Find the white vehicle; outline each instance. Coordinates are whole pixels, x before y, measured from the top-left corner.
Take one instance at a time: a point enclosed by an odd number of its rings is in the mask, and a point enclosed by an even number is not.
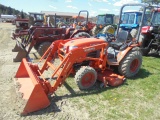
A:
[[[17,18],[16,15],[0,15],[0,18],[2,22],[11,22]]]

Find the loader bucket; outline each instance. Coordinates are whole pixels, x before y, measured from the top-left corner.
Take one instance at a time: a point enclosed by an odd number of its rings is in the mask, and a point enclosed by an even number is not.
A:
[[[13,50],[12,48],[12,52],[15,51],[13,52],[18,52],[15,58],[13,58],[13,62],[21,62],[23,58],[26,58],[28,54],[27,53],[27,52],[23,46],[19,41],[17,41],[15,46]]]
[[[29,65],[26,59],[24,58],[22,61],[16,74],[14,80],[16,88],[16,92],[18,93],[18,97],[20,100],[19,102],[21,106],[20,106],[19,110],[21,115],[26,115],[31,112],[32,112],[45,108],[50,105],[50,102],[47,95],[44,90],[44,89],[40,83],[40,79],[38,77],[33,71]],[[22,104],[20,103],[23,102]]]
[[[21,48],[22,47],[18,46],[17,42],[16,44],[12,50],[12,52],[17,52],[21,50]]]
[[[13,62],[21,62],[23,58],[26,58],[28,54],[27,55],[27,51],[23,50],[22,50],[18,52],[15,58],[13,58]]]
[[[20,45],[19,41],[16,41],[16,45],[15,46],[12,50],[12,52],[18,52],[22,50],[23,50],[21,46]]]

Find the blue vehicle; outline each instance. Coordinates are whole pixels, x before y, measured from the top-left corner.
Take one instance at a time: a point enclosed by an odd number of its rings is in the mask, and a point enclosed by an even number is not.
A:
[[[132,38],[135,38],[136,37],[139,26],[140,21],[141,23],[142,14],[144,14],[140,11],[132,11],[128,12],[123,12],[121,20],[121,22],[120,26],[121,30],[125,30],[129,31],[130,34]],[[147,12],[144,16],[143,22],[142,25],[143,26],[147,25],[148,23],[147,21],[150,14],[147,14]]]
[[[141,19],[142,15],[142,12],[124,12],[122,16],[122,23],[120,24],[120,28],[124,29],[122,30],[127,30],[131,31],[133,29],[137,29],[139,27],[139,23]]]

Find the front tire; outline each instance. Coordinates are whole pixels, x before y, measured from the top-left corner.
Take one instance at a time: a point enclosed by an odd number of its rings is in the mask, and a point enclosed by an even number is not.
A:
[[[51,44],[51,42],[44,42],[40,44],[37,51],[41,57],[42,55],[43,57],[43,55],[47,49],[48,49]]]
[[[111,25],[107,25],[109,26],[104,27],[102,31],[103,34],[110,33],[110,34],[114,34],[115,32],[115,28]]]
[[[74,38],[82,37],[89,38],[92,37],[86,32],[80,32],[76,34],[75,33]]]
[[[142,64],[142,55],[140,51],[141,50],[131,50],[124,58],[120,63],[118,67],[118,70],[121,75],[123,75],[128,78],[135,76],[138,72]]]
[[[88,89],[92,87],[95,83],[97,78],[97,73],[94,68],[93,68],[89,66],[82,66],[76,73],[75,77],[75,81],[77,84],[80,90]]]

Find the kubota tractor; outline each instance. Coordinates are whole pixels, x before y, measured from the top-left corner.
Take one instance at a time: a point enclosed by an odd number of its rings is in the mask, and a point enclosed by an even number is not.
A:
[[[144,56],[148,55],[149,52],[152,52],[160,54],[160,8],[153,8],[151,12],[152,12],[152,16],[149,24],[143,27],[142,28],[141,35],[139,41],[140,41],[140,45],[143,55],[146,55]]]
[[[114,14],[101,14],[97,16],[97,20],[96,24],[93,28],[92,31],[92,35],[95,36],[99,33],[104,34],[109,33],[114,34],[115,33],[116,25],[113,23],[115,22],[114,18]]]
[[[107,37],[95,38],[81,38],[77,39],[75,38],[64,40],[58,40],[52,43],[51,45],[39,61],[38,63],[33,63],[28,61],[24,57],[14,78],[16,84],[16,88],[20,99],[25,102],[19,108],[21,114],[23,115],[45,108],[50,105],[49,96],[55,92],[58,88],[62,86],[62,85],[66,79],[71,73],[75,75],[74,79],[78,86],[82,90],[91,88],[97,80],[101,81],[104,87],[108,85],[111,86],[117,86],[121,85],[124,81],[126,76],[128,78],[135,76],[138,72],[141,66],[142,62],[142,57],[140,49],[135,41],[128,41],[127,36],[128,38],[128,31],[121,31],[117,33],[117,37],[115,40],[111,34],[107,35]],[[114,74],[112,67],[114,68],[117,67],[119,72]],[[124,4],[121,9],[123,9],[123,7],[132,4]],[[47,75],[51,69],[50,76]],[[58,66],[57,58],[60,62]],[[138,5],[134,4],[132,5]]]

